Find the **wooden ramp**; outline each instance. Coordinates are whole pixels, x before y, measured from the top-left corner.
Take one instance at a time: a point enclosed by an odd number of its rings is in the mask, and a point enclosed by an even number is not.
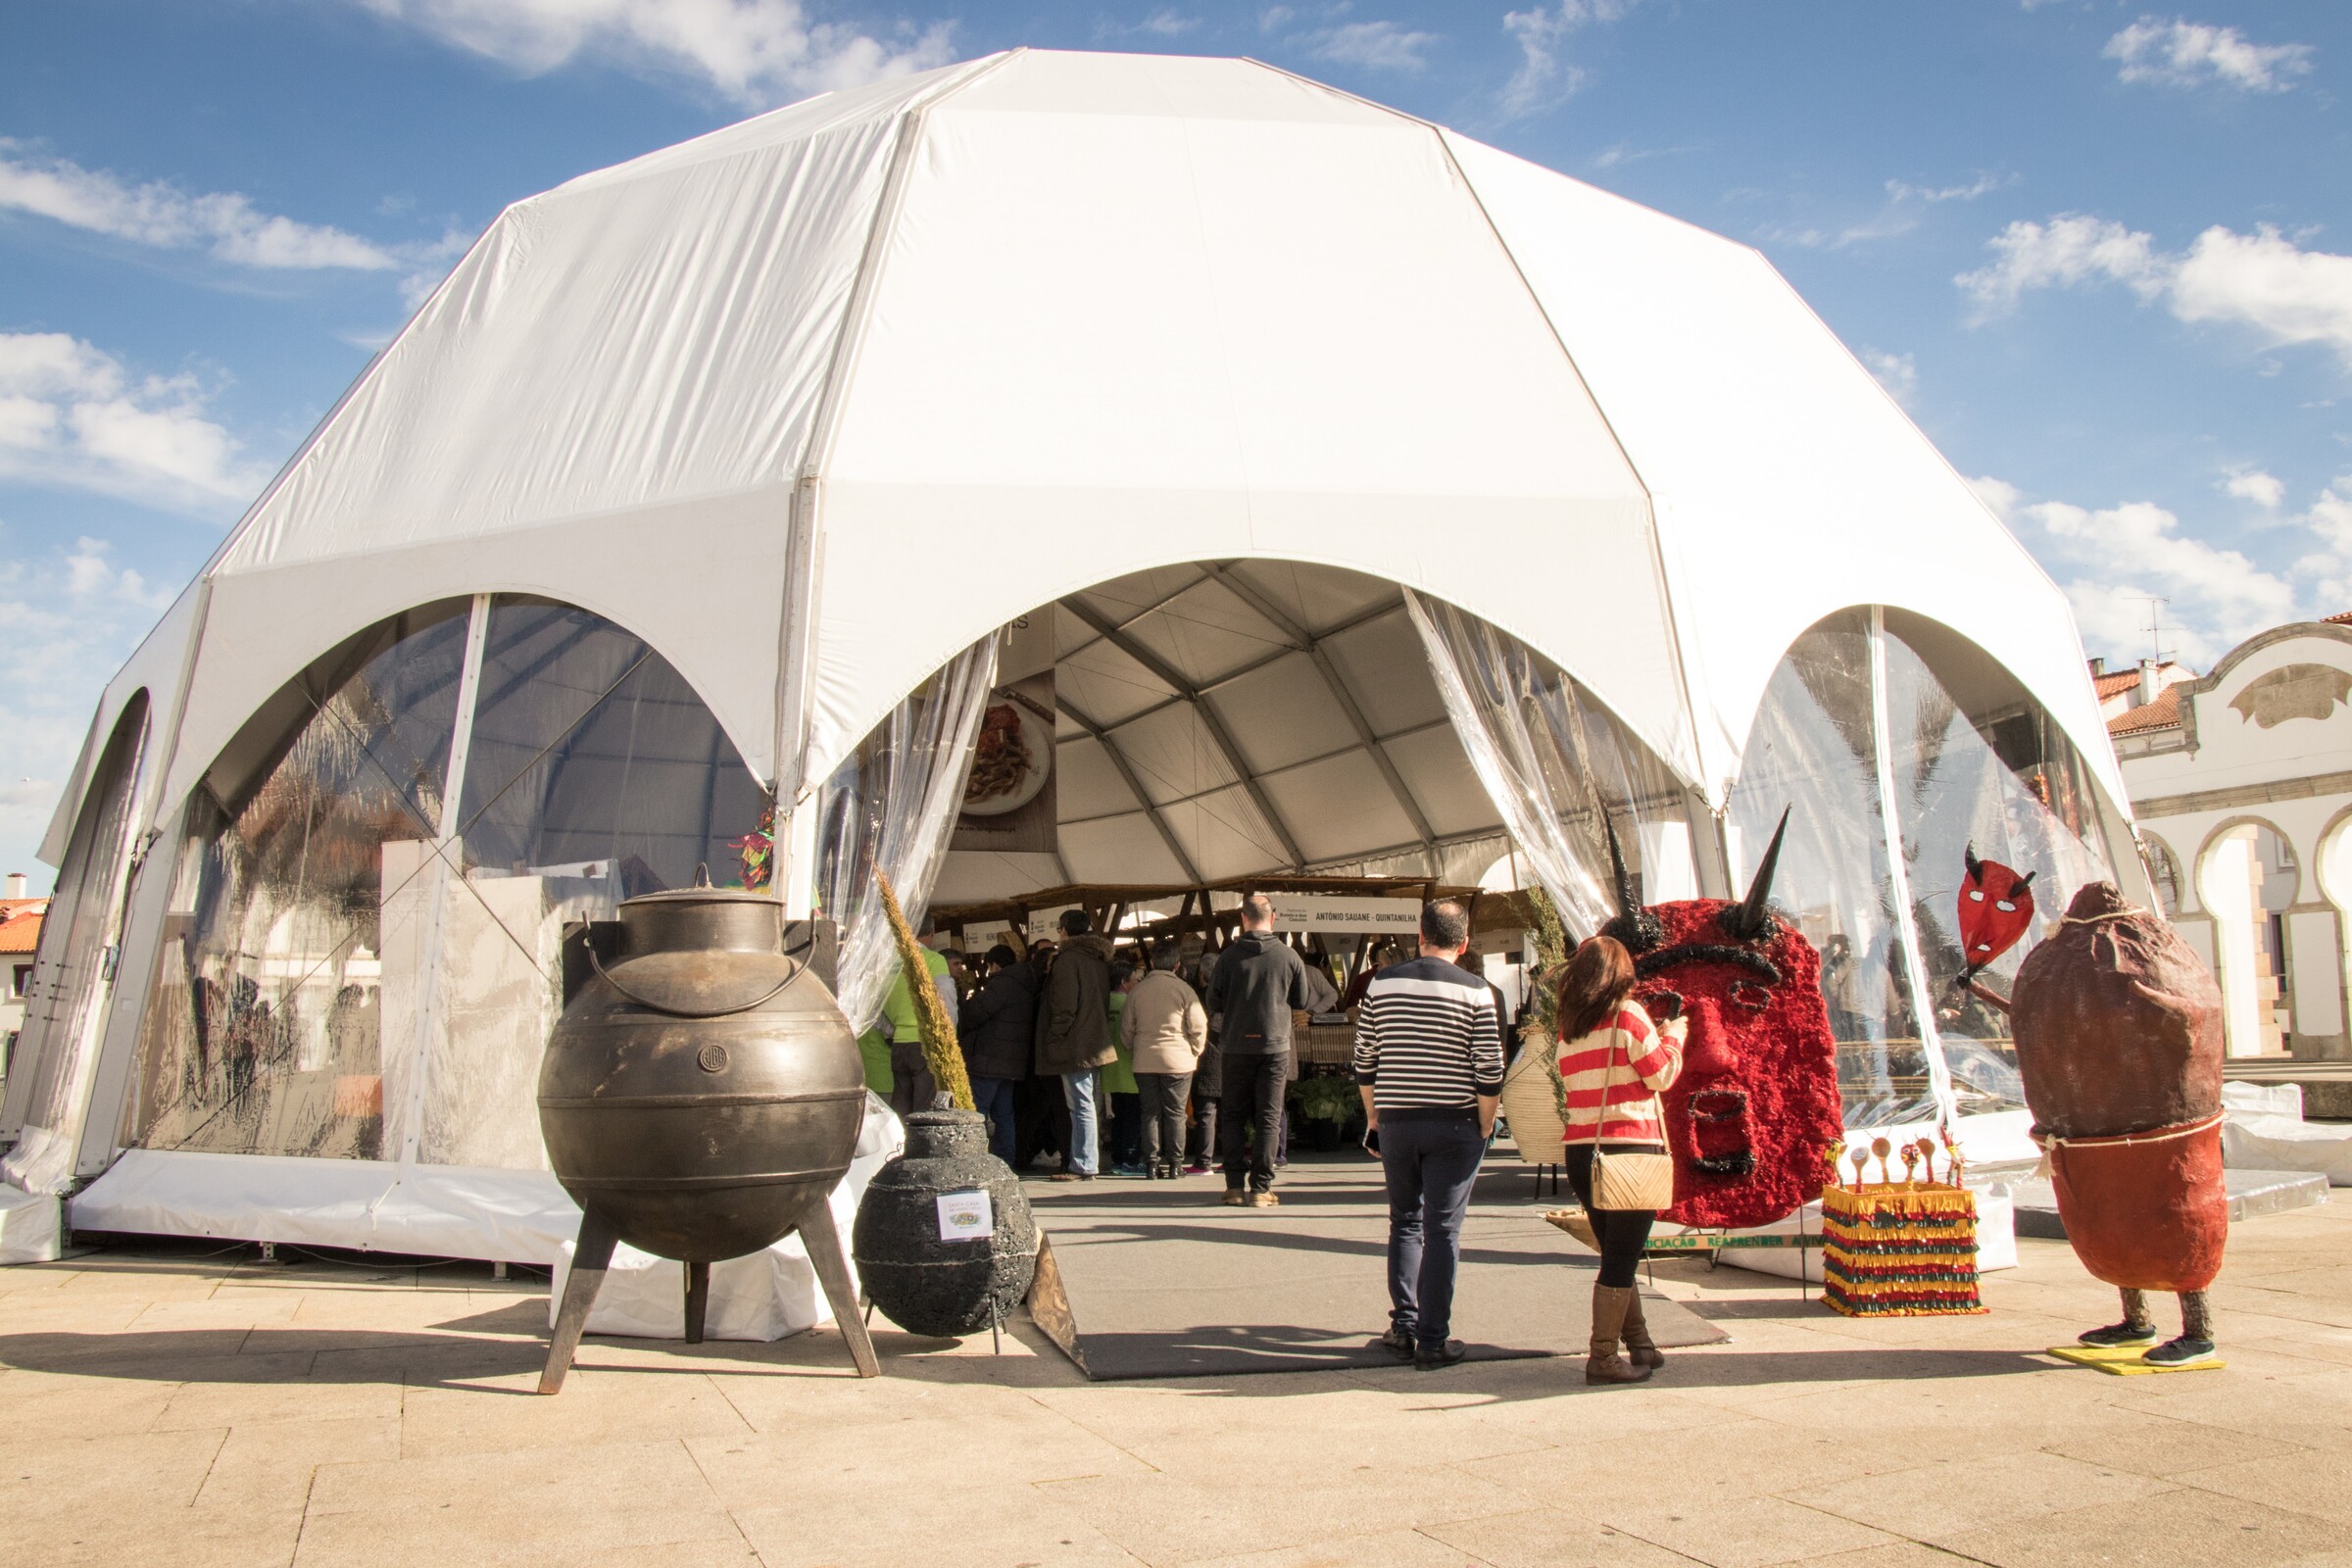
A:
[[[1106,1380],[1389,1367],[1398,1363],[1367,1343],[1386,1329],[1386,1202],[1377,1160],[1355,1152],[1294,1161],[1277,1179],[1281,1207],[1262,1209],[1222,1207],[1220,1176],[1160,1182],[1103,1177],[1088,1184],[1028,1183],[1029,1198],[1048,1240],[1031,1315],[1091,1378]],[[1585,1354],[1596,1259],[1541,1217],[1560,1200],[1536,1201],[1526,1168],[1491,1157],[1466,1220],[1452,1329],[1475,1360]],[[1645,1315],[1663,1348],[1720,1343],[1723,1332],[1671,1300],[1645,1292]]]

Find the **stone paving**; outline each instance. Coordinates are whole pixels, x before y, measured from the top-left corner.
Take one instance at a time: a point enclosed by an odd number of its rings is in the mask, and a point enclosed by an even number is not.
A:
[[[2115,1312],[2060,1242],[2025,1241],[2023,1267],[1987,1278],[1988,1317],[1855,1324],[1800,1299],[1793,1284],[1694,1264],[1660,1265],[1660,1286],[1732,1329],[1734,1344],[1680,1353],[1650,1386],[1588,1392],[1573,1360],[1496,1361],[1441,1372],[1331,1372],[1151,1384],[1088,1384],[1026,1325],[993,1357],[986,1337],[955,1346],[882,1331],[885,1376],[860,1384],[830,1331],[765,1347],[590,1342],[562,1396],[531,1395],[545,1330],[544,1281],[494,1282],[483,1265],[371,1266],[360,1260],[259,1264],[252,1250],[158,1246],[0,1272],[0,1509],[10,1561],[31,1564],[697,1564],[1260,1565],[1852,1564],[2285,1564],[2352,1568],[2352,1201],[2243,1224],[2217,1293],[2228,1370],[2128,1379],[2062,1365],[2037,1352]]]

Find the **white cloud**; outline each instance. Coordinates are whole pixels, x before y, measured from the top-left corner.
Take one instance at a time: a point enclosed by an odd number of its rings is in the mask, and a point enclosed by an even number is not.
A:
[[[172,588],[152,586],[137,569],[115,566],[109,558],[113,548],[110,542],[86,536],[78,538],[74,551],[65,558],[67,595],[86,609],[92,601],[105,600],[115,601],[157,613],[170,605],[176,594]]]
[[[269,477],[267,469],[243,458],[238,444],[221,425],[205,416],[206,394],[191,375],[135,377],[115,358],[82,341],[58,333],[0,334],[0,477],[87,490],[206,514],[219,514],[224,504],[248,500]]]
[[[2281,480],[2264,470],[2242,466],[2230,469],[2219,485],[2225,493],[2234,498],[2248,501],[2267,510],[2277,510],[2283,502],[2285,486]]]
[[[1138,24],[1135,30],[1164,37],[1178,36],[1199,27],[1200,19],[1182,15],[1171,9],[1163,8],[1152,13]]]
[[[2110,37],[2103,55],[2119,62],[2119,77],[2123,82],[2191,87],[2218,84],[2254,92],[2282,92],[2293,86],[2291,78],[2310,73],[2313,48],[2305,44],[2261,45],[2250,42],[2236,28],[2145,17]]]
[[[1498,94],[1498,104],[1505,116],[1524,119],[1555,108],[1581,88],[1587,73],[1561,58],[1568,36],[1588,24],[1617,22],[1630,10],[1635,0],[1560,0],[1550,8],[1539,3],[1532,11],[1505,13],[1503,29],[1521,49],[1521,64]]]
[[[2014,514],[2025,498],[2023,493],[2017,486],[1993,476],[1985,475],[1967,479],[1968,484],[1981,500],[2004,522],[2014,527]]]
[[[1896,354],[1865,348],[1860,351],[1859,358],[1886,392],[1900,405],[1909,408],[1918,386],[1918,374],[1914,356],[1908,353]]]
[[[610,57],[629,66],[680,72],[699,76],[729,98],[753,106],[861,84],[946,64],[951,59],[954,23],[941,23],[919,29],[903,22],[881,38],[849,24],[811,21],[800,0],[357,0],[374,12],[528,74],[545,74],[585,53]]]
[[[1987,267],[1958,275],[1954,281],[1988,311],[2012,306],[2029,289],[2109,280],[2122,281],[2147,299],[2162,291],[2165,270],[2157,255],[2151,235],[2127,229],[2122,223],[2079,215],[2060,215],[2044,224],[2028,220],[2015,220],[1986,244],[1996,258]]]
[[[0,734],[7,737],[5,772],[0,778],[0,870],[39,871],[30,852],[45,830],[63,781],[69,775],[98,694],[173,596],[133,569],[117,566],[109,542],[88,537],[42,552],[28,551],[0,524]]]
[[[403,263],[384,247],[331,226],[308,224],[257,210],[247,196],[237,193],[189,194],[165,181],[129,184],[109,172],[87,170],[70,161],[31,154],[19,142],[0,138],[0,208],[34,214],[82,229],[161,249],[202,250],[223,262],[260,269],[390,270]]]
[[[1978,493],[2063,584],[2089,651],[2133,659],[2151,651],[2149,599],[2162,599],[2166,651],[2202,667],[2251,634],[2284,622],[2333,611],[2323,607],[2345,597],[2342,588],[2324,579],[2352,577],[2352,505],[2341,504],[2340,519],[2328,509],[2335,492],[2327,492],[2313,513],[2293,520],[2310,529],[2317,549],[2288,575],[2266,569],[2238,551],[2214,544],[2185,531],[2177,514],[2145,500],[2095,510],[2058,501],[2028,502],[2016,486],[1986,476],[1971,481]],[[2319,589],[2320,605],[2306,600],[2297,585]],[[2340,537],[2330,539],[2325,523],[2341,520]]]
[[[1258,17],[1258,25],[1261,32],[1270,33],[1279,29],[1295,19],[1297,14],[1293,7],[1278,5],[1261,10]]]
[[[2249,327],[2271,345],[2326,344],[2352,366],[2352,257],[2301,248],[2273,225],[2262,224],[2250,235],[2217,225],[2203,231],[2184,254],[2161,253],[2150,234],[2129,229],[2119,221],[2063,214],[2047,222],[2014,221],[1986,244],[1995,257],[1986,267],[1955,277],[1985,317],[2013,307],[2027,290],[2115,281],[2127,285],[2146,304],[2162,299],[2175,318],[2189,323],[2219,322]]]
[[[1964,184],[1936,187],[1914,185],[1899,179],[1886,180],[1886,188],[1891,198],[1897,201],[1916,201],[1932,205],[1951,201],[1971,201],[2014,182],[2015,176],[2002,177],[1989,174],[1984,174]]]
[[[1376,70],[1419,71],[1427,64],[1423,53],[1438,37],[1430,32],[1406,29],[1392,21],[1349,23],[1315,33],[1313,53],[1319,59]]]
[[[2169,303],[2174,314],[2185,322],[2220,321],[2248,324],[2275,344],[2327,343],[2352,365],[2352,257],[2301,249],[2267,223],[2251,235],[2240,235],[2218,225],[2202,232],[2173,273]]]
[[[1919,227],[1926,208],[1956,201],[1971,201],[2015,182],[2016,177],[1985,174],[1966,183],[1946,186],[1919,186],[1897,178],[1884,181],[1887,199],[1879,212],[1859,221],[1838,228],[1775,226],[1761,235],[1766,241],[1795,244],[1809,248],[1836,250],[1862,242],[1896,237]]]
[[[2295,570],[2306,582],[2316,603],[2316,617],[2352,611],[2352,474],[2344,474],[2324,489],[2311,509],[2296,519],[2311,533],[2318,548],[2297,563]]]

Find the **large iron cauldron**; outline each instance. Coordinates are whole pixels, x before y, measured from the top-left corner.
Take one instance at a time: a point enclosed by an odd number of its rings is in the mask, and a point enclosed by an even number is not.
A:
[[[544,1060],[538,1092],[542,1130],[554,1173],[583,1210],[583,1224],[542,1391],[559,1388],[616,1240],[688,1264],[687,1338],[699,1342],[710,1262],[759,1251],[799,1228],[846,1335],[858,1316],[827,1199],[849,1168],[864,1113],[865,1080],[851,1026],[822,983],[783,949],[783,906],[760,893],[700,887],[644,896],[621,903],[622,957],[597,970],[558,1021]]]

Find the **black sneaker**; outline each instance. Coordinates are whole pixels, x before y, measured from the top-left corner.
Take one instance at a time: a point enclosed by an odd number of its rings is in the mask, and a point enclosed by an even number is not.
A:
[[[1417,1355],[1415,1337],[1409,1332],[1393,1326],[1385,1334],[1369,1342],[1368,1348],[1382,1349],[1400,1362],[1415,1360]]]
[[[1433,1349],[1425,1346],[1416,1346],[1413,1361],[1416,1370],[1433,1370],[1456,1365],[1466,1358],[1467,1351],[1465,1344],[1458,1340],[1446,1340],[1443,1346]]]
[[[2183,1335],[2146,1352],[2142,1358],[2148,1365],[2160,1367],[2182,1367],[2212,1360],[2216,1355],[2216,1346],[2211,1340]]]
[[[2138,1326],[2128,1323],[2120,1323],[2085,1332],[2079,1336],[2079,1343],[2086,1347],[2101,1348],[2117,1348],[2153,1345],[2158,1337],[2153,1326]]]

